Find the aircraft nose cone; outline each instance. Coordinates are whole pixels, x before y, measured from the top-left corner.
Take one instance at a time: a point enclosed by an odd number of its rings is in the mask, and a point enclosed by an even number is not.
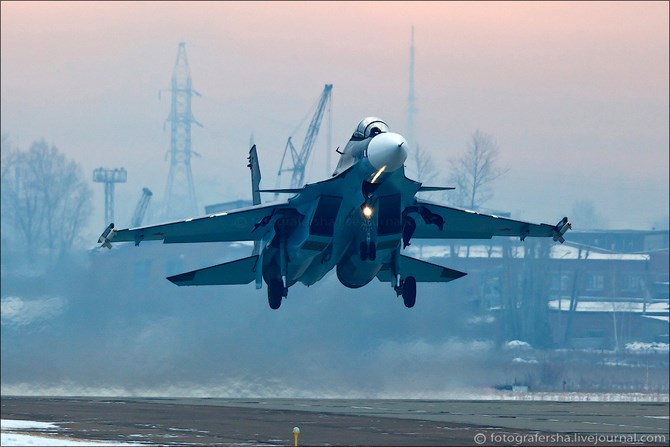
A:
[[[384,132],[372,138],[368,145],[367,152],[368,160],[374,168],[378,170],[385,166],[385,172],[393,171],[400,168],[403,164],[407,157],[406,147],[407,143],[404,137],[396,133],[388,132]]]

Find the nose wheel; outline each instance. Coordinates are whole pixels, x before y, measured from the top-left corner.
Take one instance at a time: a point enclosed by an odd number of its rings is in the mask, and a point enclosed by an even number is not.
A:
[[[365,242],[361,242],[359,251],[361,260],[363,261],[368,260],[374,261],[376,258],[376,244],[373,240],[368,243],[364,241]]]

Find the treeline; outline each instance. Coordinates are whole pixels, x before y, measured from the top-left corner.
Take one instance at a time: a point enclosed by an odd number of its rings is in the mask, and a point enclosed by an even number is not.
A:
[[[92,190],[84,178],[82,168],[76,161],[68,159],[54,144],[49,145],[44,139],[33,142],[27,151],[11,146],[7,135],[3,135],[1,153],[1,200],[3,264],[13,259],[6,259],[5,253],[11,253],[14,259],[18,257],[27,259],[31,264],[38,260],[54,261],[64,258],[80,242],[79,238],[92,213]]]

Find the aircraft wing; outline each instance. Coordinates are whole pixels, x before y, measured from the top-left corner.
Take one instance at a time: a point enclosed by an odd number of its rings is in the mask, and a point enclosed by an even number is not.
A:
[[[111,242],[133,241],[136,245],[145,240],[161,240],[165,243],[182,243],[205,242],[234,241],[250,241],[259,240],[274,226],[269,224],[275,215],[297,215],[297,211],[285,202],[277,204],[265,205],[259,205],[228,212],[219,213],[197,218],[193,218],[157,225],[117,230],[111,224],[100,237],[98,242],[111,249]]]
[[[406,210],[406,214],[414,219],[416,227],[412,235],[413,238],[438,239],[489,239],[495,236],[516,236],[523,240],[527,237],[551,237],[556,241],[564,242],[563,235],[571,226],[566,216],[556,225],[530,223],[478,212],[435,204],[417,199],[415,206],[410,207]]]

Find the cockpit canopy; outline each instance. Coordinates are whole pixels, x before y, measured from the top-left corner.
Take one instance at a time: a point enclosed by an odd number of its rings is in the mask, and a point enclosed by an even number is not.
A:
[[[361,140],[369,138],[374,136],[380,133],[388,132],[389,128],[387,124],[382,120],[376,117],[367,117],[362,120],[358,125],[356,130],[352,136],[352,140]]]

